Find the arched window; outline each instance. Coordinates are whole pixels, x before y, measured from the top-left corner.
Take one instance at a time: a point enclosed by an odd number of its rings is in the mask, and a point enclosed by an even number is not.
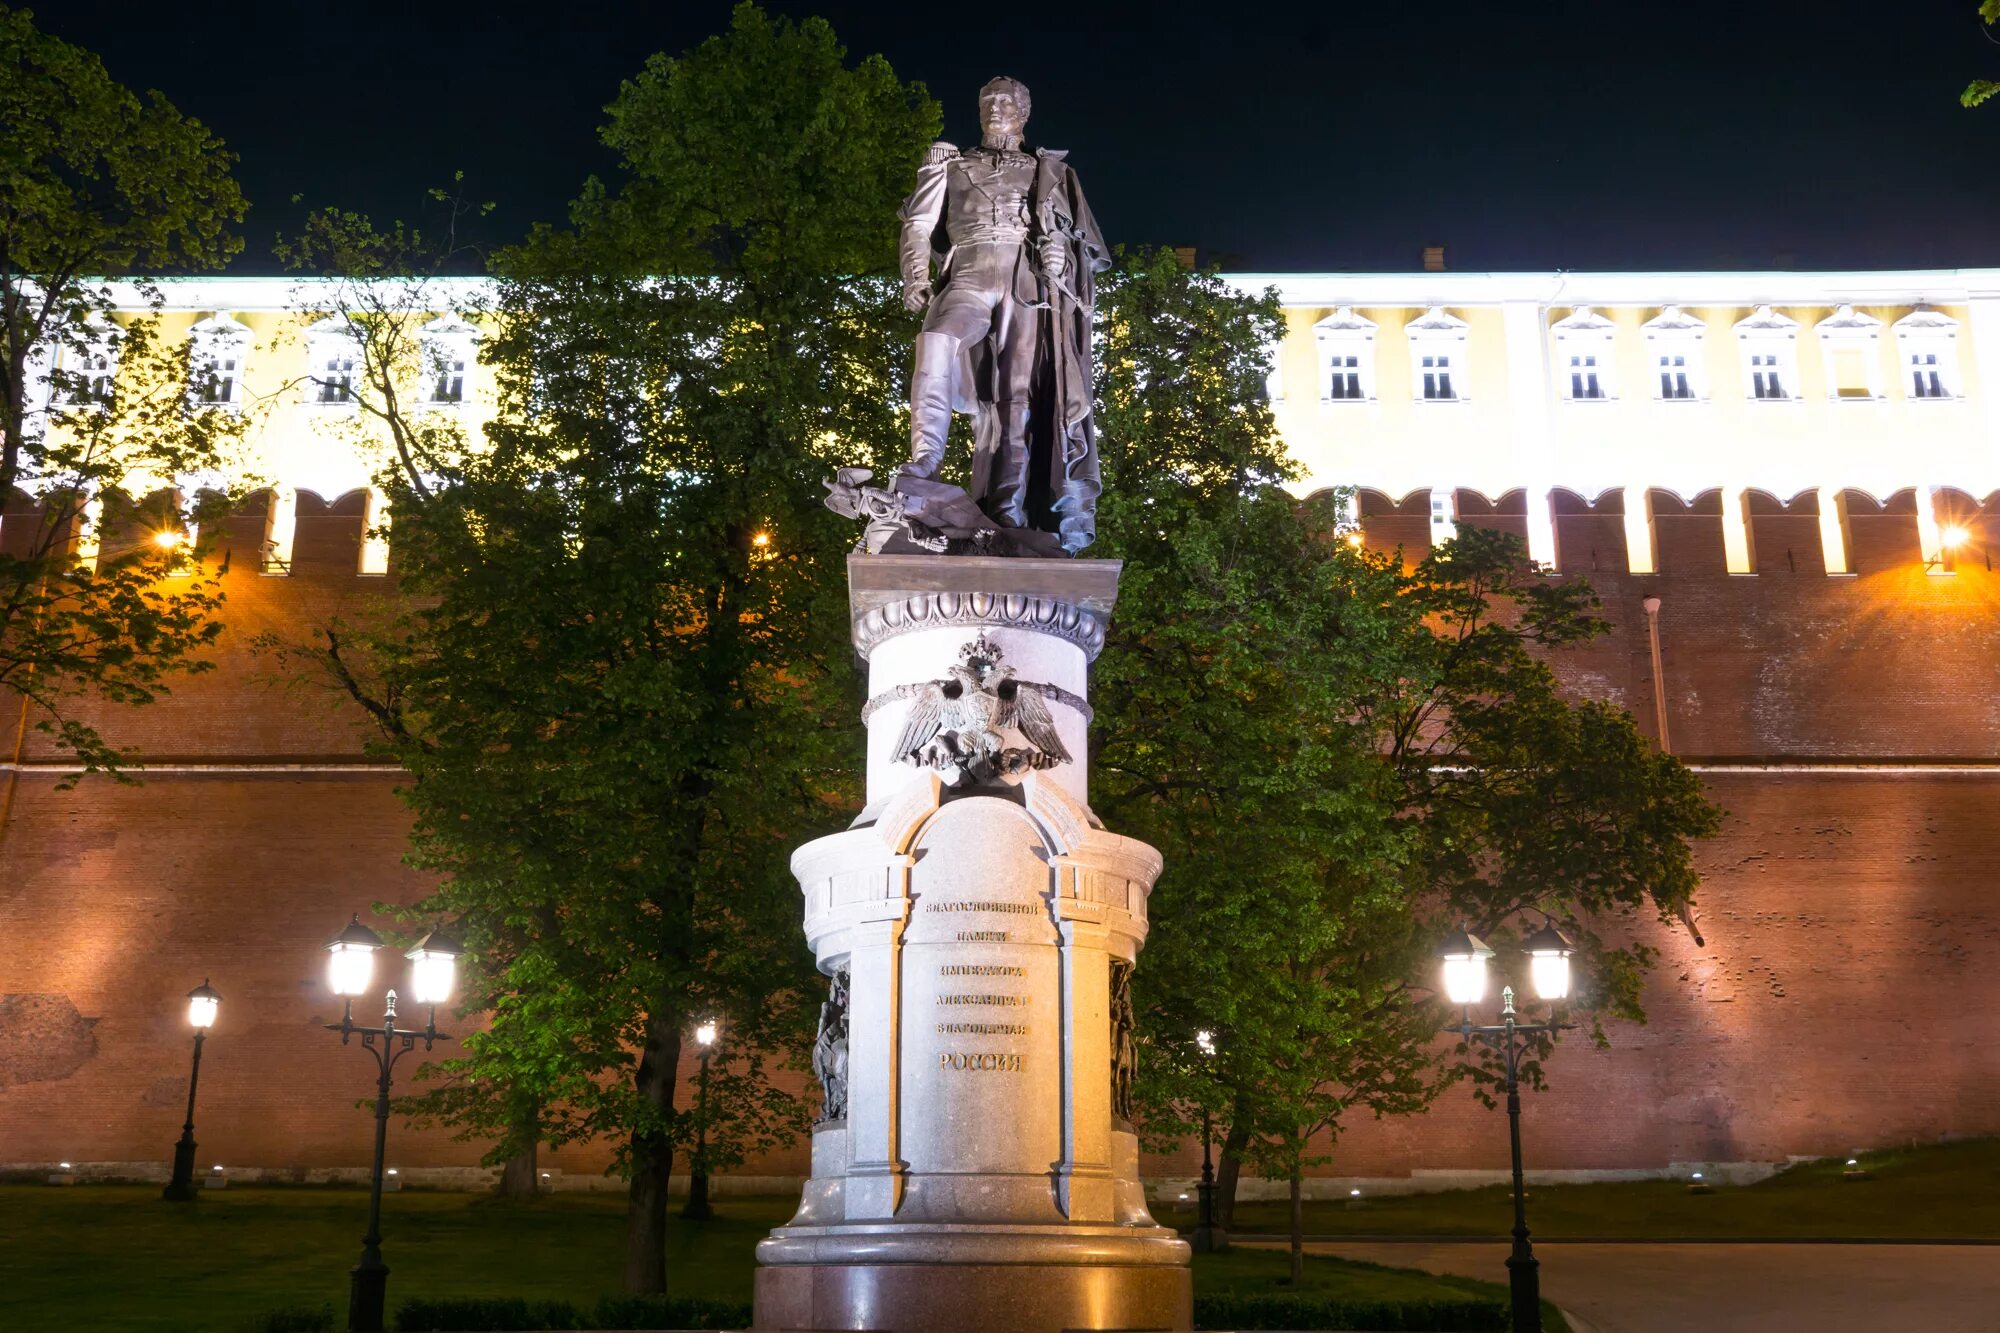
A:
[[[1704,359],[1704,342],[1707,326],[1699,318],[1688,315],[1677,306],[1668,306],[1642,326],[1654,375],[1654,396],[1661,401],[1700,401],[1708,398],[1708,384]]]
[[[49,366],[49,348],[40,352],[49,386],[48,405],[58,410],[100,409],[112,403],[122,334],[115,324],[95,315],[75,333],[81,336],[66,337],[54,350],[53,367]]]
[[[1557,373],[1563,396],[1567,401],[1605,401],[1616,397],[1614,376],[1615,328],[1612,322],[1585,305],[1573,309],[1570,315],[1552,326]]]
[[[1314,325],[1314,333],[1320,373],[1320,401],[1331,403],[1372,402],[1376,400],[1375,339],[1378,328],[1375,322],[1355,314],[1350,307],[1341,307]]]
[[[1798,400],[1797,349],[1798,323],[1764,304],[1734,326],[1744,363],[1747,396],[1752,400],[1789,402]]]
[[[479,331],[456,316],[443,316],[425,325],[420,336],[422,401],[432,406],[451,406],[465,402],[469,369],[475,363]]]
[[[1849,304],[1841,304],[1832,315],[1821,321],[1815,329],[1820,341],[1824,358],[1829,398],[1840,401],[1874,401],[1883,397],[1880,346],[1881,320],[1855,309]]]
[[[309,378],[306,396],[308,402],[318,408],[350,411],[354,409],[362,358],[361,342],[352,325],[338,315],[315,323],[307,333]]]
[[[226,313],[218,314],[195,325],[190,331],[188,395],[190,403],[197,407],[214,407],[233,412],[239,411],[244,400],[243,377],[253,336],[250,329]]]
[[[1957,320],[1940,312],[1923,306],[1892,325],[1907,398],[1922,400],[1950,400],[1963,396],[1958,370]]]
[[[1411,349],[1412,395],[1422,402],[1450,402],[1467,401],[1467,323],[1437,307],[1432,307],[1405,327]]]

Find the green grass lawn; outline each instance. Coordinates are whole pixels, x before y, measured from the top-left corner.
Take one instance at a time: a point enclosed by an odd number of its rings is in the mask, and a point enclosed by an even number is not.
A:
[[[357,1257],[367,1195],[355,1189],[239,1188],[204,1194],[193,1206],[162,1203],[157,1188],[0,1186],[0,1330],[15,1333],[91,1330],[95,1333],[236,1333],[268,1310],[330,1303],[344,1321],[348,1269]],[[618,1194],[556,1195],[522,1203],[464,1194],[406,1191],[384,1199],[384,1254],[390,1268],[390,1310],[411,1297],[512,1296],[592,1302],[620,1287],[625,1202]],[[1311,1259],[1304,1287],[1286,1286],[1283,1251],[1239,1250],[1196,1260],[1196,1292],[1295,1292],[1347,1300],[1410,1301],[1505,1296],[1499,1285],[1330,1259]],[[792,1214],[793,1199],[728,1197],[717,1201],[717,1217],[704,1225],[674,1222],[669,1241],[670,1281],[676,1295],[748,1301],[757,1240]]]
[[[1859,1160],[1874,1178],[1858,1182],[1843,1179],[1844,1159],[1800,1164],[1756,1185],[1715,1187],[1710,1195],[1689,1194],[1686,1182],[1656,1181],[1530,1188],[1529,1227],[1537,1237],[1724,1237],[2000,1238],[2000,1140],[1983,1139],[1925,1148],[1862,1154]],[[1365,1199],[1357,1207],[1338,1202],[1306,1204],[1306,1232],[1323,1235],[1502,1235],[1512,1227],[1511,1194],[1504,1186],[1483,1189]],[[1289,1227],[1287,1205],[1279,1203],[1238,1204],[1236,1230],[1281,1233]],[[1187,1215],[1173,1214],[1176,1225],[1192,1225]]]

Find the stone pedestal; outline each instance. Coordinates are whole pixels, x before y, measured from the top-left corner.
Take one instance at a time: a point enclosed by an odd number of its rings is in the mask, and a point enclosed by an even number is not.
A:
[[[1118,1049],[1131,1039],[1118,999],[1146,935],[1146,901],[1161,864],[1153,848],[1105,830],[1087,808],[1087,667],[1102,645],[1120,568],[1116,562],[855,555],[850,562],[854,641],[870,666],[867,809],[851,829],[801,846],[792,860],[805,900],[805,931],[823,973],[846,977],[845,1110],[814,1129],[812,1171],[797,1216],[759,1245],[755,1326],[761,1330],[993,1331],[1182,1330],[1192,1326],[1187,1246],[1148,1215],[1138,1174],[1137,1138],[1121,1116]],[[1070,760],[1007,778],[955,785],[893,753],[919,700],[900,688],[949,678],[967,644],[982,637],[1020,681],[1052,686],[1047,710]]]

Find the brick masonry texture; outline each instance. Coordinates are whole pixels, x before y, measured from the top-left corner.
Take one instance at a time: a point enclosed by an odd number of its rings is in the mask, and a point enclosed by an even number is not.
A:
[[[1752,516],[1759,575],[1730,577],[1720,569],[1720,510],[1702,498],[1681,512],[1656,503],[1661,575],[1626,574],[1618,515],[1565,502],[1558,548],[1598,589],[1613,632],[1561,664],[1568,687],[1626,705],[1653,732],[1653,689],[1641,598],[1658,594],[1671,736],[1676,752],[1711,761],[1704,779],[1729,816],[1722,836],[1700,848],[1699,946],[1682,927],[1642,919],[1624,927],[1661,949],[1645,1026],[1614,1026],[1608,1049],[1572,1041],[1550,1064],[1551,1092],[1530,1097],[1524,1128],[1530,1161],[1544,1168],[1659,1168],[1675,1162],[1764,1160],[2000,1130],[2000,1060],[1981,1028],[2000,1001],[2000,853],[1991,836],[2000,777],[2000,585],[1975,549],[1949,578],[1921,571],[1910,513],[1853,514],[1856,576],[1828,577],[1818,571],[1816,526],[1797,532],[1799,508]],[[65,793],[47,770],[15,774],[0,861],[0,1118],[11,1162],[166,1160],[180,1125],[189,1052],[183,994],[207,976],[225,999],[205,1053],[197,1131],[203,1163],[305,1169],[366,1162],[373,1062],[319,1027],[339,1014],[323,983],[320,943],[351,911],[419,896],[424,883],[401,863],[407,822],[390,774],[289,771],[284,763],[362,760],[367,721],[324,689],[284,685],[278,664],[249,650],[256,635],[301,638],[330,616],[361,617],[395,582],[354,575],[361,523],[353,497],[330,506],[302,501],[297,560],[288,579],[257,576],[249,520],[227,579],[229,630],[211,673],[181,682],[158,707],[99,716],[115,739],[153,757],[265,767],[256,772],[157,772],[135,788],[92,779]],[[1503,1121],[1458,1089],[1427,1116],[1351,1124],[1323,1173],[1370,1176],[1506,1164]],[[1419,555],[1428,536],[1424,496],[1363,506],[1371,542]],[[397,1124],[390,1161],[411,1168],[471,1164],[482,1147]],[[545,1153],[545,1164],[575,1175],[604,1169],[609,1144]],[[803,1144],[743,1165],[745,1175],[799,1176],[808,1164]],[[1751,771],[1742,763],[1793,760],[1877,765],[1845,771]],[[1519,505],[1506,501],[1463,520],[1519,527]],[[1962,773],[1895,769],[1907,760],[1993,764]],[[1186,1174],[1198,1154],[1150,1159],[1149,1171]]]

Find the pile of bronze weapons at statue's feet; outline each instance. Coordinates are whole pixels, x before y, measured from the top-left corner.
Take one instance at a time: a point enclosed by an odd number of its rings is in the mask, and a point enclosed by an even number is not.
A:
[[[890,479],[887,487],[868,485],[874,474],[870,468],[839,468],[832,479],[822,483],[828,491],[824,504],[842,516],[863,521],[865,527],[857,548],[871,554],[941,554],[1060,558],[1066,555],[1057,533],[1001,525],[984,512],[961,487],[900,472]]]

